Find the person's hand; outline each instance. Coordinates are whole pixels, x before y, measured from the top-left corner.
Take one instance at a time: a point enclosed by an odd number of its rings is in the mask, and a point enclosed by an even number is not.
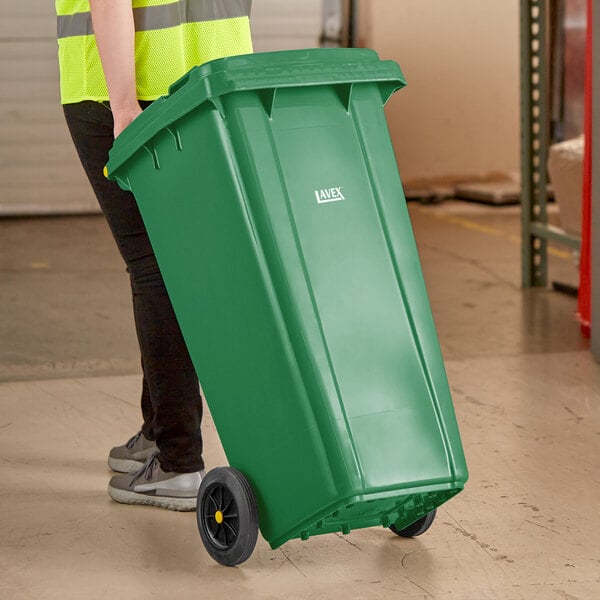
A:
[[[130,106],[124,107],[117,107],[111,106],[114,124],[114,137],[116,138],[135,118],[141,114],[142,110],[139,104],[136,102]]]

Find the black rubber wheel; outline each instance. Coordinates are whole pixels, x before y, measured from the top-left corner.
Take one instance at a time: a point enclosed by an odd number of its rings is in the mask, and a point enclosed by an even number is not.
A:
[[[391,525],[389,528],[392,532],[399,536],[409,538],[419,536],[426,532],[432,525],[436,515],[436,510],[432,511],[412,524],[400,530],[395,527],[395,525]]]
[[[225,566],[235,566],[247,560],[255,549],[258,533],[258,513],[255,497],[250,485],[242,473],[232,467],[222,467],[211,470],[203,479],[199,489],[196,515],[200,536],[207,551],[214,560]]]

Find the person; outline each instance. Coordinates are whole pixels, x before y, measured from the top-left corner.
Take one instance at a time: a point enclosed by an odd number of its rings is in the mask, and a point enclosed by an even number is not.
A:
[[[154,100],[166,94],[170,85],[195,65],[225,56],[252,52],[249,17],[252,0],[55,0],[58,25],[58,44],[61,101],[69,130],[79,157],[129,273],[132,291],[134,320],[141,354],[142,380],[141,403],[143,423],[139,432],[126,443],[110,450],[108,464],[118,474],[111,478],[108,488],[109,495],[119,503],[147,504],[175,510],[194,510],[204,467],[201,429],[202,403],[199,383],[167,293],[160,271],[134,197],[102,174],[114,139]]]

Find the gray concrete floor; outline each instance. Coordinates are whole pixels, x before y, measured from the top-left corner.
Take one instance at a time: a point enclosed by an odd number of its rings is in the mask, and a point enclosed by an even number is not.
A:
[[[465,491],[442,508],[432,529],[420,538],[405,541],[380,528],[294,541],[273,552],[261,538],[250,561],[233,570],[213,564],[201,546],[193,515],[114,504],[104,492],[110,474],[104,462],[109,448],[135,432],[139,422],[138,400],[140,379],[127,276],[101,216],[14,220],[0,220],[0,471],[4,486],[0,496],[0,597],[9,599],[138,598],[166,597],[347,599],[394,598],[461,600],[592,600],[600,596],[600,366],[593,360],[575,319],[576,299],[548,290],[520,290],[519,216],[517,207],[494,208],[450,201],[437,205],[409,205],[471,475]],[[558,247],[551,249],[551,278],[567,283],[577,283],[576,269],[569,253]],[[224,463],[225,458],[209,414],[204,425],[209,468]]]

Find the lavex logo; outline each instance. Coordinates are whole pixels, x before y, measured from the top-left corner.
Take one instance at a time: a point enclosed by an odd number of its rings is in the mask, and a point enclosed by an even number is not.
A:
[[[346,199],[342,192],[342,187],[332,187],[334,188],[329,188],[317,190],[314,191],[314,193],[318,203],[325,203],[338,201]]]

